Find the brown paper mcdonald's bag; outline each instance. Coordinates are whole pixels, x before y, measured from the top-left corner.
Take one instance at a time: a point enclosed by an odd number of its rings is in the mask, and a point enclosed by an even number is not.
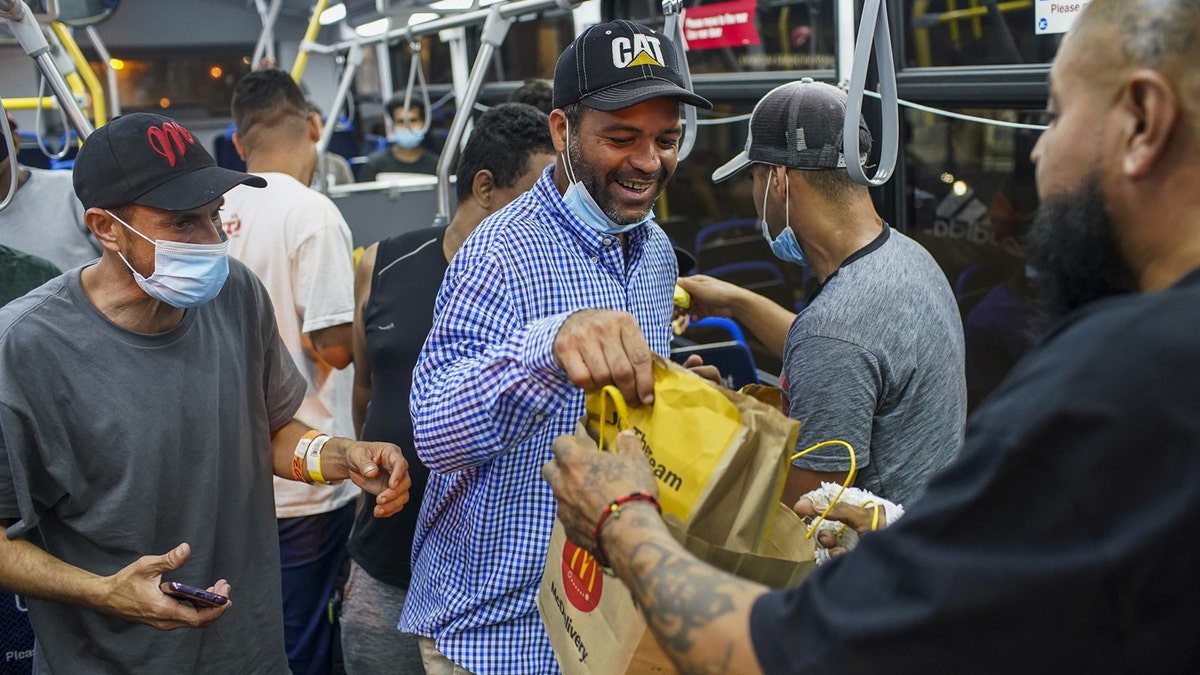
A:
[[[666,673],[677,672],[647,625],[627,587],[617,577],[605,575],[591,556],[568,541],[561,523],[556,521],[550,543],[545,571],[536,603],[564,675],[600,675]],[[806,528],[799,518],[786,507],[776,501],[773,524],[755,552],[737,552],[686,534],[674,518],[667,516],[668,529],[689,551],[718,568],[744,578],[778,588],[794,586],[816,566],[813,560],[813,542],[805,537]]]
[[[665,520],[674,537],[699,557],[731,573],[779,588],[796,583],[813,567],[813,548],[798,517],[779,503],[790,454],[794,449],[799,426],[779,411],[748,396],[714,386],[674,363],[655,357],[655,403],[651,406],[627,407],[615,388],[587,394],[587,415],[577,427],[576,438],[594,447],[593,436],[610,448],[619,430],[630,429],[642,439],[642,448],[656,476]],[[628,590],[616,577],[605,576],[589,553],[570,544],[560,523],[555,523],[537,603],[561,668],[566,675],[675,672],[647,627]]]

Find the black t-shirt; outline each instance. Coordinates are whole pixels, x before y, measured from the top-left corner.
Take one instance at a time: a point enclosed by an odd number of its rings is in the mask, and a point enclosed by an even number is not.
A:
[[[362,432],[362,440],[393,442],[401,447],[408,462],[411,481],[410,500],[401,512],[384,519],[375,518],[370,508],[360,508],[348,545],[352,558],[375,579],[405,589],[410,584],[412,544],[429,471],[413,451],[413,428],[409,408],[412,374],[432,323],[436,297],[447,266],[442,247],[446,227],[408,232],[379,242],[369,298],[363,308],[363,321],[371,370],[371,395]]]
[[[751,633],[758,660],[766,673],[1158,673],[1200,673],[1200,582],[1200,539],[1194,535],[1200,507],[1200,269],[1169,290],[1099,301],[1072,316],[1023,360],[968,423],[964,449],[895,526],[865,537],[857,550],[817,570],[800,586],[761,597],[751,611]]]
[[[387,172],[415,173],[436,175],[437,169],[438,155],[427,150],[421,154],[415,162],[402,162],[393,155],[391,146],[369,156],[367,161],[360,171],[360,181],[376,181],[377,174]]]

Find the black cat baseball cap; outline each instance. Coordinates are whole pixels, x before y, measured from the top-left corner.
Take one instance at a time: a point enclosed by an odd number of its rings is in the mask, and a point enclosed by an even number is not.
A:
[[[697,107],[711,108],[712,104],[686,87],[677,56],[676,47],[668,37],[645,26],[626,20],[618,20],[588,27],[563,51],[556,64],[553,87],[553,107],[560,108],[578,102],[590,108],[603,111],[621,110],[654,98],[673,97]]]

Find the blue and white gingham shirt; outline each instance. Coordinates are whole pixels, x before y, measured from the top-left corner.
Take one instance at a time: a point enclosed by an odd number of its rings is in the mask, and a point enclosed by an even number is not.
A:
[[[676,259],[667,237],[655,223],[628,232],[628,261],[618,238],[592,231],[566,209],[552,180],[553,166],[549,167],[532,190],[483,222],[454,257],[438,294],[433,327],[414,374],[411,404],[417,453],[431,470],[413,548],[413,576],[400,625],[401,630],[435,638],[440,652],[477,675],[556,673],[558,668],[535,605],[556,508],[552,492],[540,474],[556,436],[571,433],[584,411],[583,392],[573,385],[551,355],[555,336],[568,315],[585,307],[627,311],[637,319],[652,351],[668,354]]]

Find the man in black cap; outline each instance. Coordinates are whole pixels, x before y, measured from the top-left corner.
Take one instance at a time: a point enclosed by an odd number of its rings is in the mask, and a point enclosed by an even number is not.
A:
[[[414,544],[412,581],[400,629],[424,636],[423,651],[428,672],[557,673],[557,666],[535,604],[555,511],[549,488],[536,478],[554,437],[570,431],[583,412],[583,391],[615,383],[631,404],[653,400],[651,353],[668,354],[676,259],[665,233],[653,221],[652,206],[674,171],[681,128],[680,103],[709,107],[708,102],[684,87],[674,46],[666,36],[626,20],[587,28],[562,54],[556,66],[550,130],[558,160],[529,191],[483,222],[453,258],[440,290],[432,328],[415,371],[411,401],[415,448],[431,473]]]
[[[407,465],[395,445],[330,438],[292,418],[304,394],[304,384],[279,337],[268,295],[245,266],[228,258],[219,213],[223,194],[237,184],[263,186],[263,179],[220,168],[185,127],[167,117],[140,113],[116,118],[87,138],[75,161],[74,182],[90,231],[105,248],[99,262],[70,272],[0,309],[0,517],[9,527],[0,540],[0,586],[26,596],[37,637],[36,672],[289,672],[283,645],[278,552],[270,474],[321,484],[348,478],[378,496],[374,509],[377,516],[394,514],[407,501]],[[166,595],[165,582],[180,582],[227,598],[194,605]]]
[[[846,155],[841,148],[847,95],[836,87],[806,78],[774,88],[754,107],[746,149],[713,174],[717,182],[748,168],[764,235],[778,258],[808,267],[820,283],[799,315],[752,291],[707,276],[683,277],[678,283],[691,294],[691,310],[695,316],[733,316],[782,357],[784,369],[780,379],[789,415],[801,422],[798,451],[835,438],[850,443],[857,454],[856,485],[891,501],[907,503],[918,495],[932,475],[952,459],[962,442],[966,404],[963,330],[955,299],[943,273],[925,249],[881,220],[867,188],[851,180],[845,162],[865,160],[872,140],[865,122],[859,125],[859,147]],[[795,460],[783,498],[788,505],[825,482],[843,483],[852,464],[843,447],[829,447]]]

